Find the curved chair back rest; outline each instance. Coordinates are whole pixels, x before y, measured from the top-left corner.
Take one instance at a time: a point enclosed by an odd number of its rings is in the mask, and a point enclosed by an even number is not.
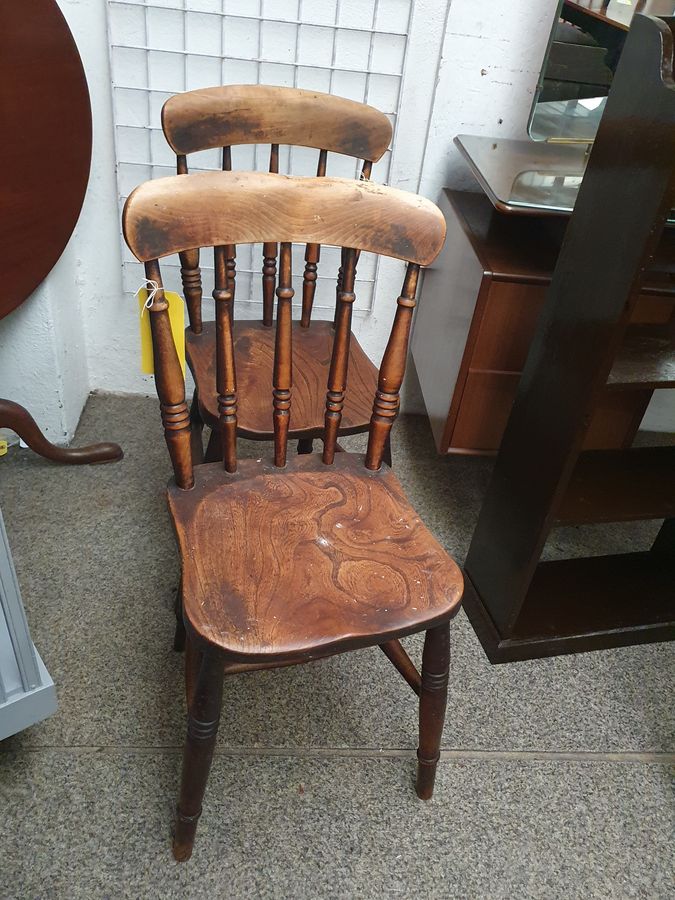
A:
[[[324,243],[343,248],[332,357],[327,385],[323,461],[332,464],[345,398],[357,253],[361,250],[407,261],[408,265],[389,339],[381,364],[369,432],[366,467],[380,469],[385,442],[399,409],[399,393],[405,369],[409,335],[420,265],[429,265],[438,255],[445,239],[445,220],[435,204],[414,194],[369,183],[335,178],[310,179],[264,173],[221,172],[163,178],[140,185],[127,199],[122,217],[125,240],[137,259],[145,263],[146,277],[158,286],[150,312],[156,381],[165,433],[178,486],[188,489],[193,485],[189,414],[185,399],[184,378],[173,341],[158,259],[166,256],[208,246],[214,246],[216,334],[216,381],[225,470],[236,471],[237,394],[233,336],[233,294],[228,277],[226,247],[250,243],[279,242],[281,246],[271,412],[273,417],[275,466],[285,466],[291,406],[292,376],[291,306],[294,293],[292,286],[291,247],[293,242]]]
[[[177,174],[188,174],[187,154],[222,147],[222,169],[228,171],[232,169],[231,147],[244,144],[271,144],[269,172],[278,173],[280,144],[318,149],[317,177],[325,176],[329,151],[363,160],[362,178],[369,179],[373,162],[379,160],[391,143],[392,127],[388,118],[378,110],[365,104],[328,94],[293,88],[262,85],[229,85],[191,91],[173,96],[167,100],[162,109],[162,125],[165,137],[177,156]],[[198,250],[181,253],[181,273],[191,328],[196,334],[202,331],[201,305],[202,289]],[[267,241],[263,247],[262,291],[264,324],[272,326],[277,256],[277,245]],[[309,327],[316,288],[320,244],[307,244],[305,255],[301,325]],[[228,277],[231,291],[235,292],[236,266],[234,249],[231,244],[226,250]]]

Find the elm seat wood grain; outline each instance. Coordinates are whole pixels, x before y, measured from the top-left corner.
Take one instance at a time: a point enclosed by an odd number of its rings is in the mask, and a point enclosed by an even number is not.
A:
[[[167,493],[182,560],[181,610],[186,636],[186,685],[188,724],[173,852],[179,862],[191,856],[217,733],[224,673],[294,664],[364,646],[379,646],[420,699],[417,792],[422,800],[432,796],[447,700],[449,669],[449,622],[458,610],[463,590],[462,572],[422,524],[383,459],[399,406],[421,261],[432,261],[442,247],[446,230],[441,212],[432,204],[391,189],[337,180],[292,179],[272,174],[244,178],[226,170],[208,179],[177,177],[140,186],[127,201],[122,219],[126,241],[158,288],[149,311],[160,410],[175,477]],[[280,261],[272,377],[273,460],[238,460],[236,447],[239,398],[227,244],[261,241],[264,236],[280,244]],[[343,244],[333,341],[326,387],[322,453],[287,458],[293,404],[292,243],[300,234],[303,240]],[[182,371],[173,340],[158,258],[208,242],[214,243],[216,382],[222,464],[201,465],[193,440]],[[357,256],[364,243],[370,251],[408,260],[389,338],[377,376],[365,455],[335,454],[348,393],[352,309]],[[420,674],[397,638],[423,629],[426,633]],[[232,209],[273,210],[274,232],[262,216],[232,217]],[[205,204],[212,219],[204,220]]]
[[[274,351],[275,331],[256,320],[234,320],[234,341],[238,389],[240,396],[238,407],[238,431],[241,436],[256,440],[273,440],[273,430],[270,404]],[[303,328],[298,321],[293,323],[294,372],[295,388],[289,434],[291,439],[320,438],[324,428],[325,400],[324,395],[331,360],[334,332],[332,323],[317,320],[310,328]],[[200,335],[186,328],[186,358],[195,381],[199,388],[198,399],[202,420],[211,427],[216,429],[218,420],[218,396],[216,388],[215,323],[205,323]],[[346,435],[367,430],[372,411],[372,403],[377,384],[377,370],[355,339],[350,342],[349,361],[349,389],[346,394],[340,433]]]
[[[385,467],[375,473],[365,469],[363,454],[340,453],[331,467],[324,464],[318,454],[292,457],[283,470],[274,466],[270,460],[241,459],[236,473],[223,475],[221,464],[213,463],[196,468],[194,489],[186,492],[172,485],[169,490],[169,506],[183,557],[184,613],[190,629],[237,660],[254,662],[277,661],[299,656],[310,658],[368,645],[438,624],[456,611],[461,599],[462,573],[417,516],[392,471]]]

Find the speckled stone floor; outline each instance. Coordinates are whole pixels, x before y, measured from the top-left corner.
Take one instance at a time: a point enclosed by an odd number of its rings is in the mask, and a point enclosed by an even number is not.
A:
[[[227,678],[218,747],[193,860],[175,865],[169,847],[184,727],[181,656],[171,650],[178,565],[163,495],[169,471],[155,399],[93,396],[84,411],[77,442],[114,438],[124,446],[125,459],[114,466],[60,468],[16,448],[0,462],[0,499],[33,637],[58,687],[57,715],[0,744],[0,898],[195,897],[348,898],[666,898],[675,895],[672,860],[673,812],[671,768],[675,760],[672,691],[675,645],[653,645],[492,667],[462,612],[455,621],[449,707],[435,799],[425,806],[414,797],[416,701],[376,648],[306,666]],[[448,550],[462,561],[491,467],[486,459],[437,458],[425,418],[401,417],[394,441],[394,467],[419,512]],[[545,551],[552,557],[648,545],[654,525],[560,529]],[[420,639],[408,639],[409,653],[419,659]],[[242,443],[242,452],[260,454],[260,445]]]

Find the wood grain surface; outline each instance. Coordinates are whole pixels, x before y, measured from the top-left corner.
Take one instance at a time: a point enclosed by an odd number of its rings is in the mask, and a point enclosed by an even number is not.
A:
[[[189,629],[235,658],[261,661],[305,654],[312,656],[378,643],[449,620],[460,604],[463,582],[460,570],[420,520],[390,469],[367,472],[362,455],[339,453],[330,467],[323,464],[318,454],[291,457],[283,470],[275,467],[270,458],[240,460],[237,473],[227,474],[218,462],[195,468],[195,488],[189,492],[170,485],[169,504],[183,559],[184,613]]]
[[[241,436],[256,440],[269,440],[273,438],[272,415],[272,378],[275,331],[258,321],[234,320],[234,340],[238,400],[237,429]],[[326,388],[332,352],[333,330],[329,322],[315,321],[309,329],[294,321],[292,331],[293,361],[293,389],[289,438],[318,437],[323,433]],[[341,435],[366,430],[370,419],[377,382],[377,371],[353,335],[350,342],[348,383],[340,430]],[[213,323],[205,323],[201,335],[186,329],[186,357],[197,387],[202,418],[210,427],[217,427],[218,411],[215,377],[215,328]]]
[[[321,92],[267,85],[228,85],[201,89],[175,95],[167,100],[162,110],[162,126],[168,142],[176,154],[186,154],[205,149],[256,143],[269,143],[302,146],[344,154],[360,159],[377,161],[389,146],[392,136],[392,127],[388,118],[380,111],[365,104]]]
[[[43,280],[59,258],[71,235],[81,209],[87,185],[91,158],[91,113],[87,83],[77,47],[55,0],[23,0],[19,3],[6,2],[0,3],[0,123],[2,134],[0,149],[0,196],[2,200],[0,235],[7,252],[3,269],[3,287],[0,293],[0,319],[21,304]]]
[[[174,176],[145,182],[134,190],[126,202],[123,215],[124,238],[137,259],[145,261],[200,247],[267,242],[316,243],[355,248],[424,265],[431,263],[439,253],[445,239],[445,220],[435,204],[415,194],[371,183],[327,177],[311,179],[267,173],[223,171]]]

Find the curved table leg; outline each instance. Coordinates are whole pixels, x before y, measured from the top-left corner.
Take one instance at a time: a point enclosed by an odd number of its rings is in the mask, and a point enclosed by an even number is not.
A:
[[[64,464],[92,464],[116,461],[122,458],[123,452],[118,444],[105,442],[79,448],[62,448],[53,444],[43,435],[35,421],[26,409],[18,404],[8,400],[0,399],[0,428],[8,428],[17,433],[30,449],[47,459]]]

